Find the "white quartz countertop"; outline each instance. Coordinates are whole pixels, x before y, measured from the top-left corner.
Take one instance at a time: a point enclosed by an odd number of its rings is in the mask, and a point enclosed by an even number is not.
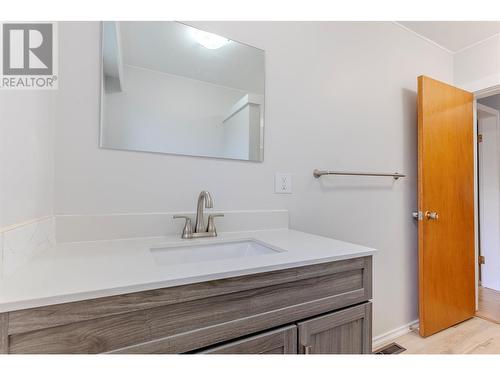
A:
[[[287,229],[219,233],[219,237],[188,240],[182,240],[177,236],[81,242],[59,244],[37,255],[12,275],[0,279],[0,312],[4,312],[128,293],[206,281],[339,260],[361,257],[374,254],[376,250],[359,245]],[[271,254],[173,265],[157,263],[151,252],[151,247],[193,244],[199,244],[249,239],[255,240],[282,251]]]

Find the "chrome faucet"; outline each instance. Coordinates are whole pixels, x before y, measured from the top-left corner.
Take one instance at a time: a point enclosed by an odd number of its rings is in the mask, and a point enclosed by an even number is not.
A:
[[[196,220],[195,229],[195,233],[201,233],[206,231],[207,229],[204,222],[204,214],[203,205],[206,208],[213,208],[213,201],[211,196],[208,191],[201,191],[198,197],[197,207]]]
[[[210,214],[208,218],[208,223],[205,227],[204,216],[204,208],[213,208],[213,201],[209,191],[202,191],[199,195],[197,205],[197,210],[194,231],[191,219],[189,216],[181,215],[174,215],[173,218],[176,219],[181,218],[185,219],[185,223],[181,237],[184,239],[188,239],[204,237],[216,237],[217,235],[214,218],[217,217],[223,217],[223,214]]]

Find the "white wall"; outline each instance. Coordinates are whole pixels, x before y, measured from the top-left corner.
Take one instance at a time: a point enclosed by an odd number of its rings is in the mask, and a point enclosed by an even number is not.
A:
[[[33,255],[50,247],[53,242],[54,235],[52,214],[54,205],[53,197],[54,185],[54,95],[54,91],[12,90],[0,90],[0,277],[13,273]]]
[[[452,56],[390,22],[315,22],[196,22],[197,26],[266,50],[266,118],[264,163],[258,163],[106,150],[98,149],[99,27],[98,23],[62,23],[59,30],[61,59],[56,138],[56,213],[67,214],[179,211],[193,209],[198,192],[204,188],[212,192],[216,209],[290,209],[292,228],[371,246],[380,249],[374,264],[374,336],[407,324],[417,318],[417,229],[410,213],[417,207],[416,194],[416,80],[418,75],[425,74],[448,82],[452,81]],[[386,178],[331,177],[315,180],[312,176],[313,168],[400,172],[408,176],[396,182]],[[275,171],[294,173],[294,192],[290,195],[276,195],[272,192]]]
[[[464,50],[453,55],[454,65],[454,84],[464,89],[472,92],[498,85],[500,85],[500,35],[496,35],[478,44]]]
[[[54,157],[53,138],[53,98],[54,92],[43,90],[0,90],[0,229],[53,214]]]

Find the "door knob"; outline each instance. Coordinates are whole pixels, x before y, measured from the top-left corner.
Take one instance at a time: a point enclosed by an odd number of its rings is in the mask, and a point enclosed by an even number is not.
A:
[[[431,220],[438,220],[439,216],[437,212],[434,212],[426,211],[425,214],[426,219]]]

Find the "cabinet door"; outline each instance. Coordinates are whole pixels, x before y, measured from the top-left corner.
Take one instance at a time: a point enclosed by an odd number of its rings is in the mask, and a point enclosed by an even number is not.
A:
[[[202,354],[297,354],[297,329],[295,325],[291,325],[275,330],[259,334],[243,339],[214,347],[200,352]]]
[[[360,354],[371,353],[371,343],[372,339],[371,328],[371,301],[367,303],[324,315],[298,323],[299,348],[298,349],[299,353],[310,354]]]

